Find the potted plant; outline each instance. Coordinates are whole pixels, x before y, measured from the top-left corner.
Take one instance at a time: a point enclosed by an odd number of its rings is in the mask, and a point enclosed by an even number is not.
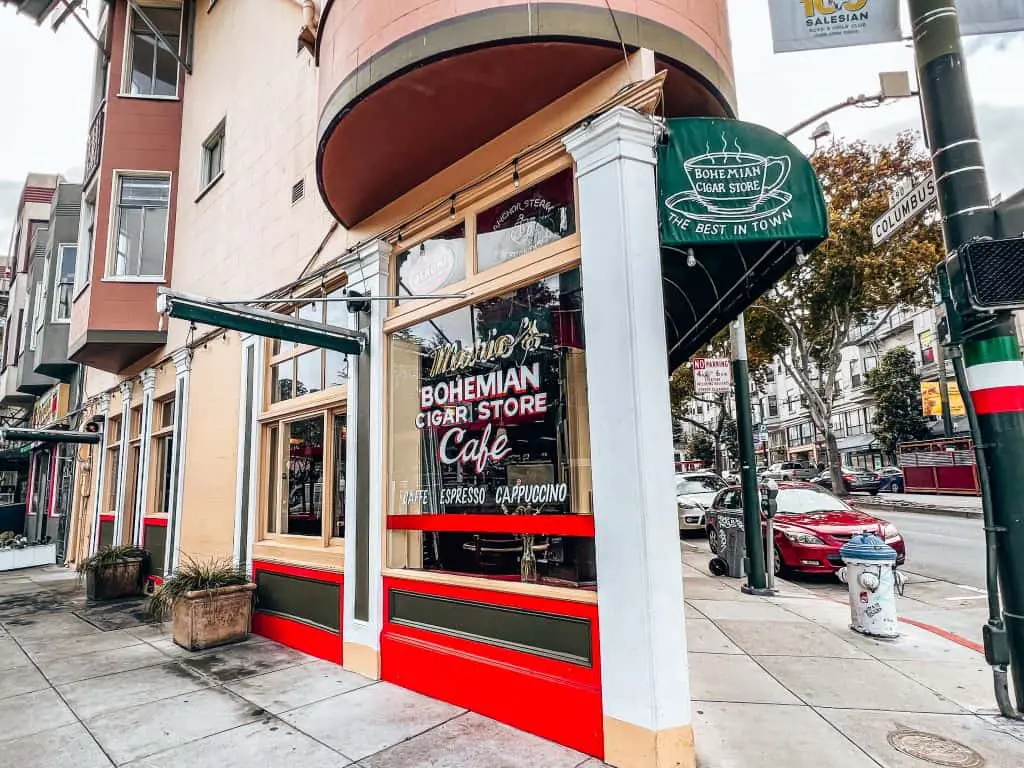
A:
[[[248,635],[256,586],[242,568],[225,559],[212,559],[200,562],[187,557],[177,571],[164,578],[163,583],[149,599],[150,614],[161,619],[172,618],[172,638],[177,645],[192,651],[244,640]]]
[[[148,553],[139,547],[122,545],[102,547],[94,554],[79,563],[76,569],[79,575],[86,577],[87,597],[91,600],[108,600],[122,597],[140,595],[142,591],[142,580],[143,566],[148,557]]]

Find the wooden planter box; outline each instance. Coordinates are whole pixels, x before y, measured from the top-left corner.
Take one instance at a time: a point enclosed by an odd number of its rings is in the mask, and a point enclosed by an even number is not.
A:
[[[184,648],[194,651],[244,640],[249,633],[255,584],[245,584],[210,590],[189,591],[184,598],[175,602],[172,612],[172,636],[175,643]]]
[[[144,558],[135,558],[122,563],[103,566],[88,572],[86,577],[87,595],[89,600],[101,601],[142,594],[142,583],[141,570]]]
[[[47,544],[45,545],[34,545],[19,549],[10,548],[0,551],[0,571],[5,571],[51,564],[56,564],[56,544]]]

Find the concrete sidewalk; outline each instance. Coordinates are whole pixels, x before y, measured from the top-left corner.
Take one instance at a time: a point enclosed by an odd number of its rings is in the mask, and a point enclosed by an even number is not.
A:
[[[171,643],[163,627],[140,625],[137,611],[88,606],[73,576],[60,568],[0,575],[0,768],[105,768],[110,766],[216,768],[362,766],[366,768],[578,768],[601,768],[599,761],[444,703],[365,678],[262,639],[191,655]],[[909,626],[899,642],[878,642],[849,633],[847,608],[787,583],[783,596],[766,600],[742,595],[737,581],[708,576],[705,556],[683,545],[695,728],[700,765],[706,768],[800,768],[804,766],[924,768],[936,764],[1011,768],[1022,765],[1024,731],[994,717],[988,673],[981,655]],[[964,747],[943,742],[947,763],[928,763],[899,752],[889,744],[921,744],[927,740],[917,732],[946,736]],[[984,762],[949,762],[958,749],[977,754]]]

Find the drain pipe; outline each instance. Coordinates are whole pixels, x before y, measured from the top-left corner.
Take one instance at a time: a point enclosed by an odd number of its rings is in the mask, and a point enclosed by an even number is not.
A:
[[[989,618],[986,627],[986,661],[992,666],[994,691],[998,707],[1003,717],[1020,720],[1021,716],[1016,710],[1011,700],[1008,685],[1008,651],[999,593],[996,535],[998,531],[994,522],[991,501],[990,479],[983,448],[976,440],[974,448],[982,499],[983,519],[986,549],[986,581]],[[959,392],[969,393],[960,345],[951,344],[946,349],[947,357],[952,361]],[[970,396],[963,398],[965,409],[972,435],[979,436],[977,415]],[[944,376],[945,372],[940,370],[940,375]]]
[[[302,14],[302,26],[299,33],[298,42],[300,50],[304,47],[311,52],[314,50],[319,22],[320,14],[315,0],[294,0],[300,6]]]

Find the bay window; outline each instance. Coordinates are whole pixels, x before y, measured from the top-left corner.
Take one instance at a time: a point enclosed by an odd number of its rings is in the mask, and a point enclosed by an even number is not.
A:
[[[125,71],[122,83],[122,94],[131,96],[172,98],[177,96],[179,71],[179,63],[175,55],[179,53],[182,21],[182,3],[166,2],[160,5],[140,4],[141,11],[156,28],[171,47],[167,47],[140,16],[136,9],[129,8],[129,25],[125,56]]]
[[[58,248],[57,264],[54,274],[54,291],[52,311],[52,319],[56,322],[66,322],[70,320],[71,310],[77,265],[78,244],[60,244]]]

